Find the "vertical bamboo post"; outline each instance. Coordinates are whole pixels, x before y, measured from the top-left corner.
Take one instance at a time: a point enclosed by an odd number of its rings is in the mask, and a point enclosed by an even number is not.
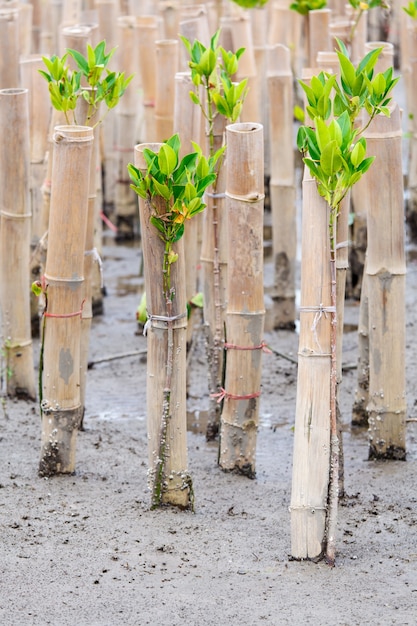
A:
[[[227,212],[225,198],[227,161],[223,159],[220,165],[215,185],[210,187],[206,194],[206,208],[203,215],[201,259],[202,273],[202,286],[204,302],[203,312],[206,335],[208,362],[209,392],[210,398],[208,423],[206,436],[208,440],[214,440],[219,431],[221,406],[214,397],[221,387],[223,382],[224,358],[223,343],[224,339],[225,317],[227,301],[227,267],[228,259]],[[213,154],[223,146],[225,126],[225,117],[219,115],[214,118],[213,131]]]
[[[303,187],[302,250],[299,356],[295,425],[291,506],[291,555],[298,559],[315,559],[321,556],[324,548],[326,525],[326,514],[329,484],[330,446],[330,421],[329,417],[330,401],[331,349],[331,278],[329,228],[329,208],[324,199],[318,195],[316,182],[305,168]]]
[[[155,41],[156,49],[156,80],[155,103],[155,141],[163,141],[169,138],[173,133],[173,118],[174,106],[175,84],[175,75],[178,71],[179,55],[179,43],[177,39],[167,39]]]
[[[410,22],[407,33],[407,39],[408,43],[407,47],[408,57],[403,61],[406,68],[407,83],[406,81],[407,109],[409,114],[411,135],[410,140],[408,174],[408,192],[406,217],[412,239],[417,241],[417,94],[417,23],[408,18]]]
[[[264,192],[263,151],[263,128],[261,124],[251,123],[236,123],[226,127],[228,154],[226,197],[228,220],[228,237],[230,254],[228,268],[228,299],[226,317],[226,338],[225,347],[227,351],[225,385],[219,396],[224,402],[221,418],[221,427],[219,464],[223,470],[239,472],[253,479],[256,472],[255,460],[261,376],[261,362],[265,313],[263,285],[263,208]]]
[[[19,48],[19,57],[31,55],[32,35],[32,24],[33,8],[32,4],[20,3],[18,5],[18,14]]]
[[[355,391],[355,397],[352,412],[352,425],[364,427],[368,425],[368,417],[367,408],[369,400],[369,310],[367,280],[366,263],[363,278],[360,301],[360,305],[358,327],[358,355],[357,378],[357,388]]]
[[[94,129],[81,126],[56,126],[53,139],[54,143],[51,200],[47,259],[43,283],[47,304],[44,312],[41,363],[40,401],[42,421],[41,453],[39,473],[42,477],[61,473],[72,473],[75,469],[76,440],[81,418],[80,387],[80,343],[83,290],[82,292],[88,199],[89,171]]]
[[[19,42],[18,19],[18,9],[13,5],[9,8],[0,8],[0,89],[19,88]]]
[[[270,157],[271,168],[270,191],[273,237],[274,282],[272,295],[273,301],[273,327],[294,329],[295,325],[295,272],[297,240],[295,174],[293,147],[293,77],[290,64],[290,53],[287,47],[278,44],[271,49],[269,54],[270,64],[267,79],[270,112],[269,127],[271,156]]]
[[[137,114],[138,108],[137,93],[131,84],[121,100],[116,111],[116,142],[114,148],[117,160],[116,169],[115,200],[115,212],[118,240],[134,239],[134,223],[137,218],[137,202],[136,195],[130,187],[130,180],[127,174],[127,165],[131,160],[133,148],[137,141]],[[136,34],[135,28],[136,20],[135,16],[120,16],[117,21],[118,38],[119,42],[118,57],[118,64],[128,76],[135,73],[137,57]]]
[[[201,111],[200,107],[196,107],[189,97],[189,93],[192,89],[193,85],[191,77],[191,72],[178,72],[175,77],[174,129],[174,132],[179,134],[181,141],[181,149],[179,157],[182,158],[188,153],[193,151],[191,141],[195,141],[199,135],[201,123]],[[195,216],[187,225],[184,232],[185,271],[186,275],[186,298],[188,303],[196,294],[198,289],[197,270],[200,255],[200,251],[198,241],[199,216]],[[187,340],[190,341],[192,336],[193,325],[190,318],[188,326],[188,335]]]
[[[160,22],[156,16],[145,16],[138,17],[136,22],[138,53],[138,63],[140,70],[143,93],[144,119],[144,136],[147,143],[155,141],[155,118],[154,114],[156,90],[156,52],[155,43],[160,37]]]
[[[269,45],[282,44],[289,48],[291,52],[291,65],[294,76],[300,76],[302,66],[304,61],[303,40],[302,32],[303,28],[303,16],[296,12],[290,9],[288,5],[284,6],[280,3],[273,2],[271,9],[271,20],[269,29],[268,40]]]
[[[139,198],[139,209],[144,260],[145,289],[147,296],[147,309],[149,321],[147,335],[148,349],[147,372],[147,424],[148,430],[149,476],[153,505],[168,504],[182,508],[192,506],[192,490],[187,468],[186,417],[186,336],[187,322],[183,239],[179,240],[172,249],[178,255],[178,259],[171,267],[171,284],[175,291],[170,312],[167,308],[167,303],[163,283],[163,272],[164,245],[160,238],[157,230],[150,222],[152,209],[149,202]],[[158,144],[140,144],[135,147],[135,167],[146,173],[146,164],[142,150],[147,147],[156,152],[161,148]],[[167,382],[166,377],[169,352],[172,356],[172,377],[170,381],[170,397],[166,397]],[[154,201],[157,206],[161,199],[155,196]]]
[[[367,175],[369,206],[368,215],[368,243],[366,268],[368,285],[369,319],[369,399],[368,410],[369,420],[370,458],[405,459],[406,451],[405,435],[406,411],[405,366],[405,277],[406,271],[404,241],[402,153],[402,133],[399,107],[395,106],[389,119],[381,115],[376,117],[367,132],[368,151],[376,156],[377,166],[370,169]]]
[[[320,9],[308,11],[309,31],[309,48],[308,52],[309,56],[309,67],[317,67],[317,55],[319,51],[331,51],[331,46],[329,29],[331,12],[329,8]]]
[[[36,392],[33,364],[33,349],[31,335],[29,283],[30,279],[29,259],[30,255],[31,220],[29,188],[29,166],[30,158],[29,133],[28,91],[24,89],[0,89],[0,191],[1,281],[0,279],[3,346],[7,369],[6,383],[8,396],[22,396],[35,400]]]

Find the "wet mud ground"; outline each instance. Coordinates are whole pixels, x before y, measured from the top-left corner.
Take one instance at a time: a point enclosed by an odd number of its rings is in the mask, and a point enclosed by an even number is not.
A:
[[[224,473],[217,468],[217,444],[205,442],[205,414],[208,404],[206,362],[201,332],[189,367],[189,470],[194,480],[195,513],[166,509],[151,512],[147,480],[147,444],[145,422],[146,339],[137,332],[135,314],[141,285],[139,244],[119,245],[109,235],[103,250],[105,285],[104,314],[93,320],[90,360],[96,364],[88,373],[85,430],[78,435],[76,475],[45,479],[37,476],[40,447],[40,420],[37,404],[7,400],[0,418],[0,624],[7,626],[105,626],[256,625],[260,624],[363,625],[417,625],[417,424],[408,423],[407,461],[369,462],[366,432],[351,429],[350,422],[357,372],[347,368],[342,385],[341,402],[344,432],[346,496],[339,509],[336,567],[290,560],[290,517],[289,512],[297,365],[274,354],[264,356],[256,480]],[[409,418],[417,418],[417,256],[411,247],[408,252],[407,297],[407,397]],[[358,304],[347,302],[344,363],[356,363]],[[289,331],[265,332],[265,341],[278,351],[296,358],[299,335]],[[132,352],[142,353],[111,360],[107,357]]]

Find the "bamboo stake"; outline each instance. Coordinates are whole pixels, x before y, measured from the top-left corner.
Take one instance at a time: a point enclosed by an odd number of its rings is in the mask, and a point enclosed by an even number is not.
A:
[[[10,8],[0,8],[0,89],[19,88],[19,42],[18,19],[18,10],[13,6]]]
[[[406,86],[407,102],[407,109],[409,114],[410,134],[409,158],[408,173],[408,195],[406,211],[407,222],[410,229],[410,234],[413,240],[417,240],[417,100],[416,96],[417,86],[417,23],[409,23],[407,42],[408,58],[403,61],[407,68],[406,74],[407,78]]]
[[[61,473],[72,473],[75,469],[76,439],[81,417],[80,388],[80,340],[82,307],[82,291],[87,215],[89,172],[94,129],[81,126],[59,126],[55,128],[48,249],[43,287],[47,302],[43,320],[43,334],[40,373],[40,400],[42,420],[42,440],[39,473],[42,477]]]
[[[352,411],[352,425],[359,426],[368,426],[368,417],[367,408],[369,400],[369,308],[367,282],[366,261],[362,285],[360,302],[360,306],[358,328],[358,364],[357,369],[358,371],[357,388],[355,392],[355,398]]]
[[[330,459],[330,424],[329,420],[331,360],[331,275],[329,239],[329,206],[318,194],[315,180],[311,178],[309,172],[305,169],[303,186],[302,255],[299,352],[291,504],[291,554],[298,559],[319,559],[322,555],[325,541]]]
[[[367,133],[368,150],[376,156],[378,166],[369,170],[367,178],[369,203],[368,227],[367,275],[369,294],[369,364],[370,368],[368,413],[369,419],[370,458],[405,459],[406,452],[405,433],[406,408],[405,385],[405,258],[403,212],[402,135],[399,106],[395,106],[390,118],[377,115]]]
[[[137,202],[136,195],[130,187],[130,180],[127,174],[127,165],[131,160],[133,147],[136,143],[138,101],[135,90],[132,88],[127,90],[120,102],[116,112],[116,142],[114,148],[117,160],[116,168],[115,201],[115,212],[118,240],[133,239],[135,230],[134,223],[137,218]],[[136,32],[135,28],[136,20],[135,16],[120,16],[117,21],[119,45],[118,52],[118,64],[128,76],[135,73],[137,59]]]
[[[309,31],[309,68],[317,67],[317,55],[319,51],[332,51],[329,30],[331,11],[327,8],[323,9],[313,10],[308,11]]]
[[[206,208],[203,214],[203,224],[201,257],[202,275],[202,286],[204,302],[203,310],[208,360],[209,393],[210,397],[209,412],[206,436],[208,440],[214,440],[219,431],[221,407],[214,396],[222,386],[223,382],[224,358],[223,347],[226,309],[227,301],[227,273],[228,251],[227,218],[225,198],[227,161],[223,160],[216,180],[215,186],[206,193]],[[214,154],[223,144],[223,135],[225,128],[225,118],[219,115],[214,119],[213,130],[213,145],[211,150]]]
[[[18,3],[18,18],[19,26],[18,24],[19,38],[19,57],[31,55],[32,33],[32,24],[33,8],[32,4],[24,4]]]
[[[294,76],[301,76],[301,68],[304,62],[302,29],[303,31],[303,16],[278,2],[273,2],[271,9],[271,20],[269,29],[268,40],[269,45],[281,44],[286,46],[291,52],[291,65]]]
[[[31,335],[29,286],[30,278],[29,260],[30,254],[31,220],[29,188],[29,164],[30,160],[28,94],[27,89],[0,89],[0,190],[1,278],[1,301],[3,343],[7,369],[6,383],[8,396],[20,396],[35,399],[36,393],[33,364],[33,349]]]
[[[271,169],[270,190],[273,236],[274,282],[272,295],[273,301],[273,327],[294,329],[295,323],[295,274],[296,252],[296,201],[292,127],[293,113],[293,78],[290,66],[290,54],[288,48],[279,44],[270,50],[270,68],[267,79],[270,108],[269,129],[271,153]]]
[[[156,80],[155,103],[155,140],[161,142],[169,138],[173,133],[173,120],[175,85],[175,75],[178,70],[179,60],[179,43],[177,39],[167,39],[155,41],[156,49]]]
[[[136,24],[137,32],[138,58],[138,63],[140,70],[143,93],[144,119],[144,131],[145,141],[149,143],[155,141],[155,118],[154,113],[156,90],[156,53],[155,42],[160,38],[161,30],[161,24],[159,19],[155,16],[145,16],[137,18]]]
[[[175,296],[168,305],[164,288],[162,271],[164,254],[164,245],[159,236],[157,229],[150,223],[151,209],[149,202],[139,198],[139,206],[144,262],[145,285],[149,323],[147,332],[148,348],[147,371],[147,412],[149,467],[149,477],[153,506],[168,504],[182,508],[192,507],[193,497],[191,482],[187,468],[186,419],[186,331],[187,325],[183,239],[175,244],[174,251],[179,255],[171,270],[171,284],[175,291]],[[140,144],[135,147],[135,166],[146,173],[146,163],[143,156],[143,150],[146,146],[157,153],[161,144]],[[156,204],[160,198],[155,197]]]
[[[253,479],[256,472],[255,454],[259,407],[264,321],[265,315],[263,285],[263,202],[264,198],[263,145],[263,128],[261,124],[239,123],[226,126],[228,154],[226,193],[226,202],[228,218],[229,250],[233,250],[228,263],[228,298],[226,318],[227,355],[225,385],[218,398],[225,400],[221,418],[221,427],[219,464],[223,470],[239,472]]]
[[[179,134],[181,141],[180,159],[193,150],[191,142],[195,140],[199,135],[201,123],[201,111],[200,107],[196,107],[189,97],[189,93],[192,89],[191,72],[178,72],[175,77],[174,131]],[[200,256],[200,249],[198,239],[199,220],[197,215],[194,219],[190,220],[184,232],[184,242],[186,285],[186,299],[189,303],[196,294],[198,290],[198,280],[197,267]],[[187,344],[192,340],[193,323],[190,317],[187,329]]]

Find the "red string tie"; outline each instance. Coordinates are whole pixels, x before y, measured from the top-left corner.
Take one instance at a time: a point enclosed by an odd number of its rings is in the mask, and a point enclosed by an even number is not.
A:
[[[44,312],[44,316],[46,317],[61,318],[70,318],[80,316],[81,318],[82,314],[83,308],[85,302],[85,298],[81,303],[81,307],[80,310],[72,313],[64,314],[56,314],[47,312]]]
[[[225,349],[246,350],[261,350],[266,353],[271,354],[272,354],[272,350],[268,347],[266,343],[264,342],[257,346],[240,346],[233,344],[231,344],[226,342],[224,343],[224,347]]]
[[[217,404],[225,400],[247,400],[260,397],[260,392],[255,392],[251,394],[243,395],[237,395],[229,393],[223,388],[221,387],[219,392],[214,394],[210,394],[210,398],[217,398]]]

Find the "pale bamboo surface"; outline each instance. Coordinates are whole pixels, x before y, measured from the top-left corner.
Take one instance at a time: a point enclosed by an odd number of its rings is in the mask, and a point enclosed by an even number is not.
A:
[[[137,202],[136,195],[130,187],[130,181],[127,171],[127,166],[132,160],[134,146],[137,142],[137,125],[139,105],[137,91],[131,83],[117,106],[115,119],[116,125],[116,141],[114,147],[116,159],[115,202],[115,215],[119,238],[134,238],[134,222],[137,215]],[[136,20],[135,16],[120,16],[117,21],[119,47],[117,52],[120,71],[124,71],[126,77],[135,73],[137,65]]]
[[[309,48],[308,52],[309,56],[309,67],[317,67],[317,56],[319,51],[332,51],[329,29],[331,12],[327,7],[322,9],[314,10],[309,11],[308,15],[309,27]]]
[[[270,67],[267,78],[269,103],[270,169],[270,193],[273,239],[274,282],[272,294],[273,328],[294,328],[295,320],[295,271],[297,236],[296,211],[295,170],[293,146],[293,130],[292,126],[294,101],[293,92],[293,76],[291,70],[289,49],[279,44],[270,51]]]
[[[226,317],[226,344],[227,350],[223,408],[221,416],[221,426],[219,463],[223,470],[236,471],[253,478],[257,472],[255,460],[261,375],[261,363],[265,310],[263,286],[263,208],[264,192],[263,151],[263,128],[261,124],[249,123],[238,123],[226,126],[226,141],[228,148],[228,160],[226,190],[226,202],[229,250],[233,250],[228,263],[228,299]]]
[[[138,53],[138,65],[141,76],[141,82],[143,89],[143,101],[144,113],[143,128],[144,140],[147,142],[155,142],[155,109],[156,87],[156,51],[155,42],[161,38],[162,32],[161,20],[156,16],[142,16],[137,18],[136,22]]]
[[[19,17],[17,7],[9,8],[0,8],[0,89],[19,88]]]
[[[191,72],[178,72],[175,77],[175,93],[173,127],[173,131],[179,134],[181,142],[180,158],[193,151],[191,141],[195,141],[199,136],[201,125],[201,109],[191,101],[189,94],[193,86],[191,78]],[[186,298],[188,303],[198,293],[198,276],[197,267],[200,259],[201,243],[199,243],[198,230],[203,215],[198,215],[188,222],[184,234],[184,243],[186,286]],[[187,341],[192,340],[193,324],[190,316],[187,331]]]
[[[408,178],[407,218],[413,238],[417,237],[417,96],[417,24],[408,17],[409,21],[407,32],[407,46],[403,63],[405,71],[404,75],[406,79],[406,93],[407,109],[410,115],[409,120],[409,125],[411,134],[410,141],[409,155]]]
[[[58,126],[55,127],[48,246],[45,273],[43,281],[47,299],[47,304],[43,320],[43,366],[41,374],[41,389],[42,437],[39,473],[46,476],[58,473],[72,473],[75,468],[76,439],[81,417],[80,386],[80,341],[83,300],[83,279],[89,184],[90,163],[93,139],[93,128],[79,126]]]
[[[321,555],[325,538],[326,512],[329,481],[330,445],[330,394],[331,352],[330,337],[331,315],[328,310],[331,304],[331,282],[329,225],[329,206],[317,192],[316,182],[306,170],[303,183],[302,252],[300,316],[300,329],[293,465],[291,504],[291,555],[299,559],[315,559]]]
[[[70,25],[62,28],[61,35],[60,54],[63,55],[68,48],[76,50],[86,56],[87,43],[91,43],[91,27],[80,25]],[[71,55],[68,56],[66,60],[70,68],[74,71],[77,67],[75,61]]]
[[[368,405],[370,448],[370,457],[394,458],[399,459],[405,458],[405,430],[406,410],[405,387],[405,275],[406,271],[404,237],[402,155],[402,134],[399,108],[397,104],[391,112],[391,117],[377,116],[366,133],[369,153],[376,155],[376,159],[367,176],[369,206],[368,215],[368,243],[366,268],[368,284],[369,306],[369,401]]]
[[[357,388],[355,392],[355,398],[352,411],[352,424],[360,426],[368,426],[368,416],[367,409],[369,398],[369,323],[368,288],[367,273],[365,268],[363,277],[360,302],[360,306],[358,328],[358,363],[357,370],[358,374],[357,381]]]
[[[205,195],[206,207],[203,214],[202,241],[201,251],[202,285],[204,304],[203,312],[206,335],[208,362],[208,375],[210,399],[209,420],[207,431],[208,439],[213,438],[218,431],[220,418],[220,406],[212,396],[219,391],[222,381],[224,355],[222,344],[224,337],[225,318],[227,301],[227,273],[228,251],[227,219],[225,195],[226,185],[227,159],[223,157],[219,165],[215,186],[211,186]],[[223,116],[218,115],[215,119],[214,126],[214,141],[213,150],[215,151],[222,147],[226,122]],[[209,153],[208,139],[205,153]]]
[[[2,318],[2,344],[8,373],[6,377],[6,391],[9,396],[23,396],[35,400],[36,394],[30,314],[30,266],[31,215],[29,187],[29,168],[30,158],[28,92],[25,88],[0,90],[0,202],[0,272],[0,302]]]
[[[188,468],[186,417],[186,336],[187,326],[183,238],[172,247],[179,256],[177,261],[171,266],[171,285],[176,290],[169,316],[176,319],[165,322],[168,313],[163,284],[163,267],[164,247],[157,230],[150,222],[150,218],[152,209],[149,202],[139,198],[139,209],[142,237],[145,285],[149,321],[147,333],[148,356],[147,361],[147,415],[149,470],[150,487],[155,493],[156,482],[161,481],[162,494],[160,502],[183,508],[190,506],[192,497],[191,488],[188,482]],[[168,419],[164,420],[164,408],[167,362],[170,341],[173,352],[173,367]],[[157,153],[161,144],[140,144],[135,147],[135,164],[137,168],[146,171],[146,163],[143,156],[143,149],[147,147]],[[158,477],[159,467],[162,460],[162,477]],[[160,198],[154,198],[155,203],[160,203]]]
[[[18,3],[18,15],[19,47],[19,57],[31,55],[32,37],[32,30],[33,8],[32,4]]]
[[[173,124],[175,89],[175,76],[179,67],[179,43],[177,39],[156,40],[156,80],[155,103],[155,141],[164,141],[170,138],[173,133]]]

